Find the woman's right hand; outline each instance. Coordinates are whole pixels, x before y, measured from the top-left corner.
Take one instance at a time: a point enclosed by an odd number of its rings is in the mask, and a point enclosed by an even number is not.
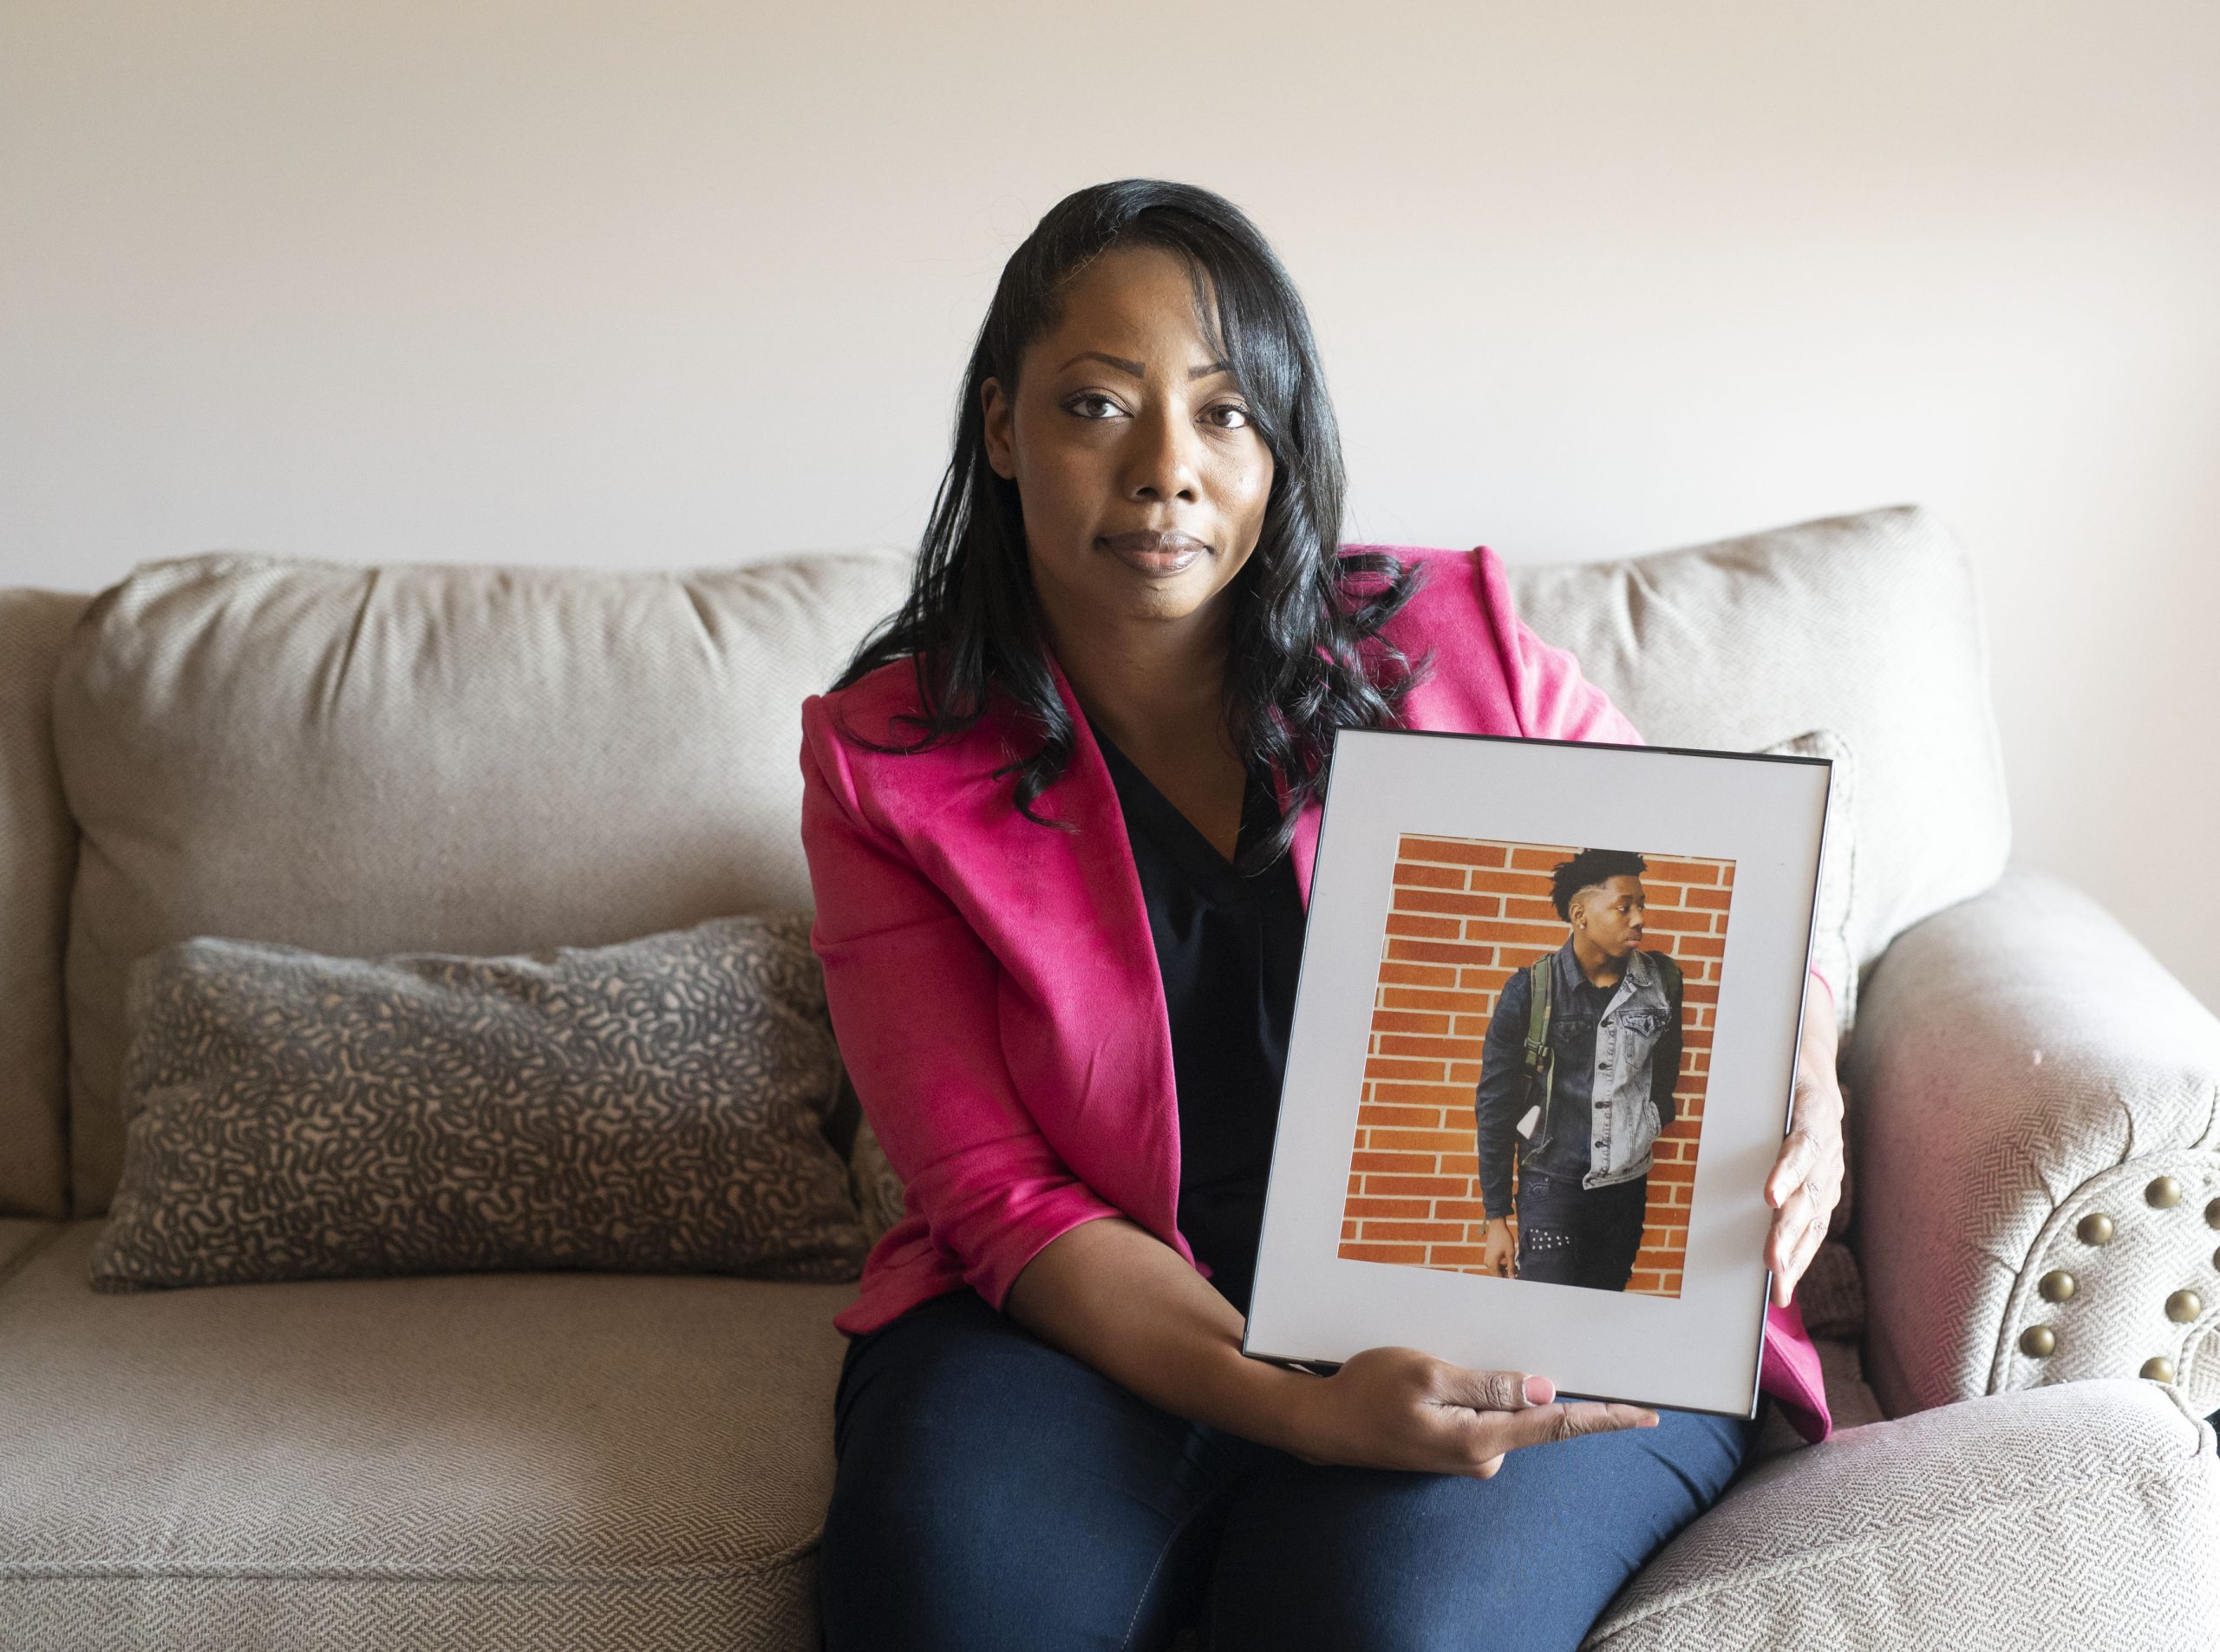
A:
[[[1308,1463],[1390,1468],[1492,1478],[1510,1450],[1596,1433],[1657,1425],[1657,1414],[1645,1407],[1613,1402],[1554,1402],[1554,1387],[1546,1378],[1465,1368],[1407,1347],[1383,1346],[1361,1351],[1332,1374],[1303,1385],[1293,1454]]]

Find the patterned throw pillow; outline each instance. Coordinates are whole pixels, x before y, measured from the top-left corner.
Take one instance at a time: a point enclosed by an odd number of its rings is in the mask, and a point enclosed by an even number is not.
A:
[[[89,1263],[95,1290],[480,1270],[709,1272],[828,1283],[856,1278],[867,1245],[841,1160],[822,1132],[839,1071],[806,916],[724,918],[616,945],[493,958],[421,953],[365,960],[325,957],[287,945],[202,937],[143,957],[131,970],[124,1087],[127,1139],[121,1183]]]

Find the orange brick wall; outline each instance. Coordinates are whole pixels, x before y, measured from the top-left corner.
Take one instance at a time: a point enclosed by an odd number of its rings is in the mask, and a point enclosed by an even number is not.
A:
[[[1561,946],[1568,930],[1550,901],[1551,871],[1577,847],[1407,835],[1400,842],[1394,902],[1383,941],[1361,1101],[1352,1152],[1339,1254],[1344,1257],[1481,1272],[1485,1228],[1478,1179],[1473,1094],[1481,1072],[1482,1041],[1500,989],[1513,970]],[[1647,906],[1643,950],[1669,952],[1684,972],[1683,1055],[1674,1124],[1659,1137],[1649,1179],[1648,1222],[1629,1291],[1678,1296],[1733,878],[1731,861],[1659,857],[1641,850],[1649,865],[1642,879]]]

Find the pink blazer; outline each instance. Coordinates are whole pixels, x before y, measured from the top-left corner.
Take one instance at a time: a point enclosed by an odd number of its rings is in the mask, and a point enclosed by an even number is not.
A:
[[[915,737],[891,718],[917,708],[910,667],[899,663],[803,704],[803,836],[817,905],[812,943],[823,964],[832,1021],[865,1114],[906,1188],[905,1213],[867,1257],[859,1297],[833,1321],[846,1333],[875,1329],[917,1303],[967,1283],[998,1310],[1022,1268],[1059,1234],[1097,1217],[1130,1217],[1200,1269],[1175,1222],[1180,1150],[1168,1017],[1142,893],[1112,780],[1061,669],[1053,671],[1077,734],[1068,772],[1035,806],[1078,826],[1069,833],[1028,822],[1012,807],[1013,779],[990,773],[1029,744],[999,706],[960,739],[914,754],[878,754],[840,735],[843,727],[878,742]],[[1514,615],[1503,563],[1495,552],[1394,549],[1431,565],[1424,587],[1385,632],[1414,659],[1431,647],[1434,674],[1404,702],[1406,720],[1421,728],[1639,744],[1641,737],[1566,651],[1543,642]],[[1768,1309],[1760,1381],[1806,1440],[1832,1432],[1817,1356],[1794,1305]],[[1292,858],[1307,902],[1321,811],[1314,803],[1298,819]]]

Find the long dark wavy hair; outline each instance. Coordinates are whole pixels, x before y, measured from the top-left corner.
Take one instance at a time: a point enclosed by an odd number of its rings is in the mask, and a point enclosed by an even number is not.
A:
[[[994,772],[1016,774],[1015,806],[1029,819],[1060,826],[1033,806],[1067,767],[1077,735],[1055,685],[1036,619],[1017,487],[989,464],[982,388],[992,377],[1012,396],[1024,351],[1057,324],[1066,284],[1107,251],[1141,244],[1170,251],[1187,264],[1207,342],[1230,367],[1276,466],[1258,543],[1235,581],[1225,708],[1230,732],[1250,767],[1276,767],[1290,791],[1277,833],[1252,845],[1244,871],[1268,865],[1288,847],[1300,809],[1324,790],[1335,735],[1342,728],[1395,726],[1401,701],[1425,669],[1377,633],[1414,593],[1423,570],[1383,552],[1340,550],[1345,481],[1337,430],[1306,311],[1286,271],[1255,225],[1227,199],[1199,187],[1152,180],[1125,180],[1081,189],[1054,206],[1008,260],[975,345],[960,395],[952,455],[939,487],[907,600],[864,640],[834,686],[842,689],[888,663],[911,662],[922,713],[898,716],[918,738],[874,750],[914,752],[970,729],[997,690],[1013,702],[1039,742]]]

